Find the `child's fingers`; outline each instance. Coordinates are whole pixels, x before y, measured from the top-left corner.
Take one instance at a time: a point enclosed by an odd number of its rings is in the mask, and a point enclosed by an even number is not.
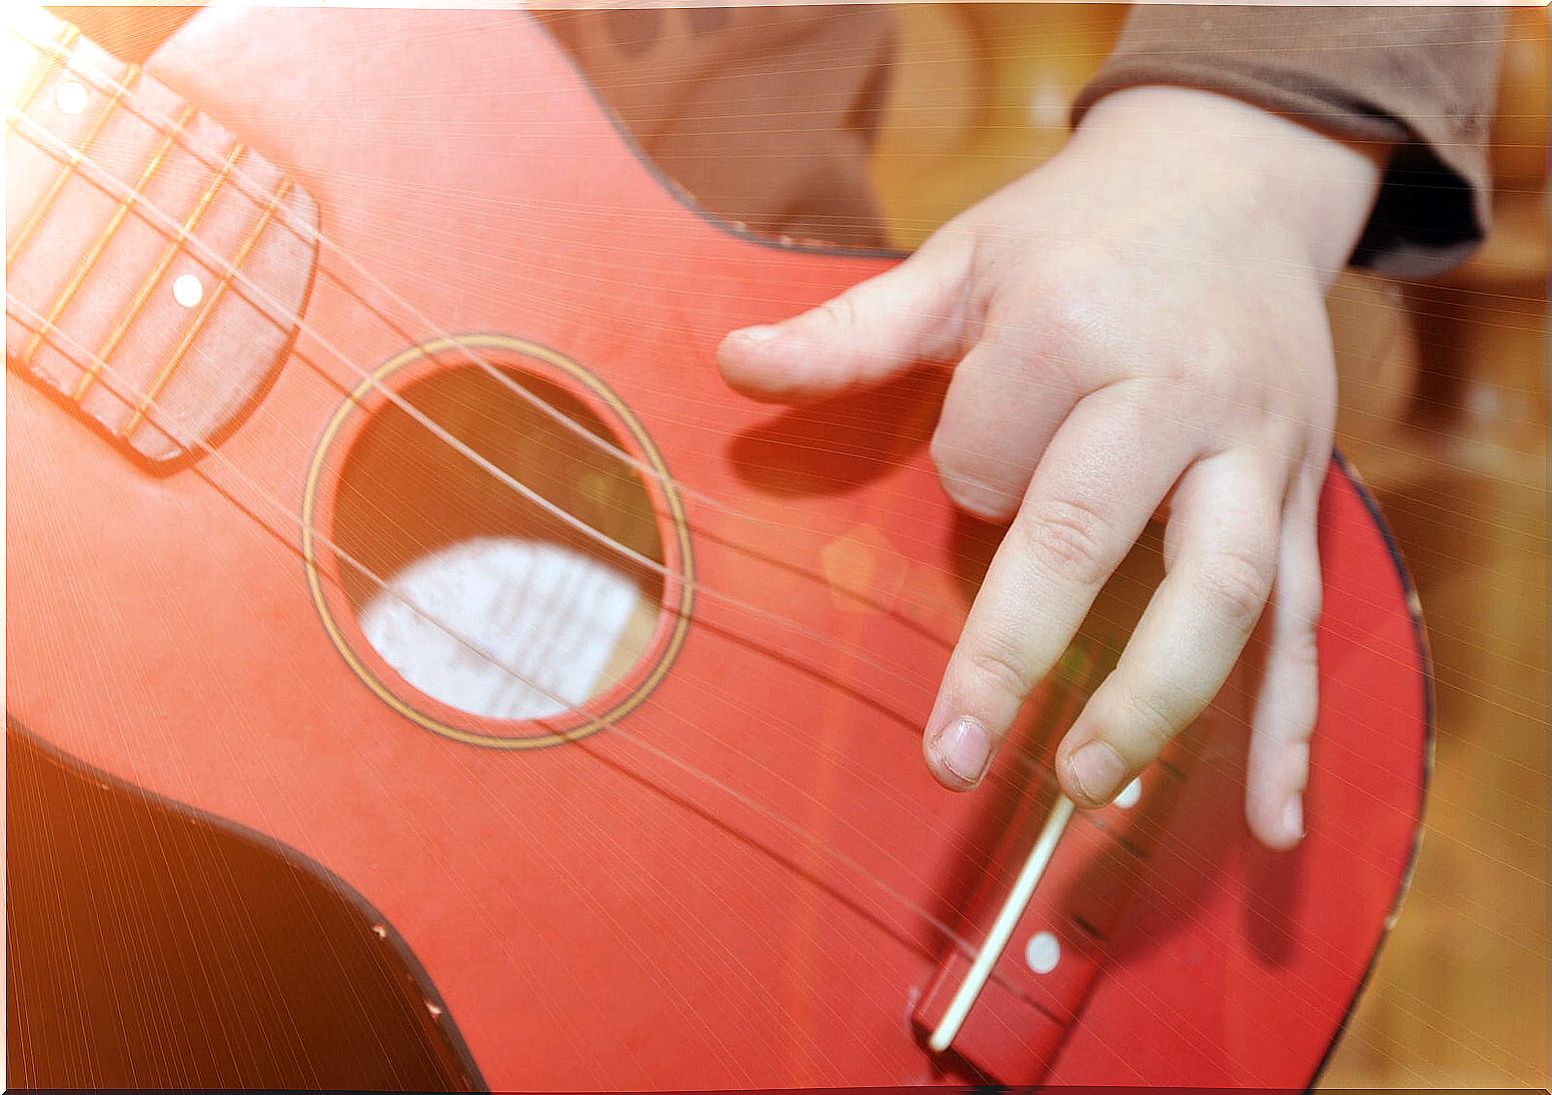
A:
[[[951,243],[930,244],[893,269],[859,284],[818,307],[777,324],[745,328],[731,332],[718,347],[718,359],[724,378],[733,388],[754,399],[796,404],[882,381],[922,360],[940,360],[957,350],[963,322],[968,270],[968,247]]]
[[[931,446],[932,457],[945,492],[958,506],[985,520],[1007,521],[1015,514],[1030,483],[1035,466],[1077,395],[1067,374],[1045,369],[1024,348],[994,337],[984,337],[959,364],[948,389]]]
[[[1254,833],[1265,844],[1276,849],[1294,846],[1303,836],[1303,795],[1309,771],[1309,743],[1317,717],[1319,680],[1315,634],[1321,607],[1322,589],[1316,529],[1319,494],[1324,475],[1324,464],[1303,473],[1291,493],[1284,516],[1277,580],[1271,608],[1269,647],[1262,686],[1253,715],[1247,778],[1247,818]]]
[[[1115,670],[1098,689],[1057,751],[1057,773],[1066,792],[1082,806],[1105,805],[1211,702],[1237,661],[1265,605],[1275,574],[1282,489],[1250,454],[1227,453],[1197,462],[1182,477],[1172,503],[1170,522],[1181,524],[1177,557],[1146,609]]]
[[[1129,550],[1186,460],[1170,449],[1182,444],[1178,430],[1156,438],[1145,427],[1150,408],[1134,392],[1115,386],[1093,394],[1074,407],[1036,469],[1029,491],[992,563],[947,666],[923,743],[927,762],[941,783],[953,789],[968,789],[980,782],[996,749],[1030,690],[1049,672],[1071,640],[1099,590]]]

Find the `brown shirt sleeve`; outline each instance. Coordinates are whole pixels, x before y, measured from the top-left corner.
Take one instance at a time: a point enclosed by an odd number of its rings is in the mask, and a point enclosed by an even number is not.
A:
[[[1395,276],[1424,277],[1439,273],[1465,258],[1487,232],[1490,179],[1485,152],[1495,90],[1504,12],[1490,8],[1390,7],[1179,6],[1146,4],[1135,7],[1113,56],[1074,104],[1075,123],[1094,102],[1115,89],[1150,84],[1193,86],[1232,95],[1347,139],[1396,143],[1375,208],[1351,261]]]

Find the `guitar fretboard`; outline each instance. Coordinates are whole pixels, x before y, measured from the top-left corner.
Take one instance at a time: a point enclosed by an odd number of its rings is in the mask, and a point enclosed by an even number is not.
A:
[[[27,71],[6,111],[6,176],[7,364],[60,394],[83,418],[125,447],[152,461],[174,460],[204,448],[238,416],[275,367],[295,331],[315,258],[316,207],[308,194],[272,164],[145,72],[81,40],[74,26],[41,16],[5,30],[27,59]]]

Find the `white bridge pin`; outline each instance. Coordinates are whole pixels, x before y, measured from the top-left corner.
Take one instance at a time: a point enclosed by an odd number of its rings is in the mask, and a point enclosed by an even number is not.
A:
[[[1055,935],[1048,931],[1041,931],[1030,937],[1025,948],[1025,962],[1034,973],[1041,975],[1049,973],[1056,968],[1060,960],[1061,950],[1059,941]]]
[[[193,308],[201,302],[204,294],[203,284],[197,276],[191,273],[186,273],[177,277],[172,284],[172,291],[174,299],[178,304],[186,308]]]

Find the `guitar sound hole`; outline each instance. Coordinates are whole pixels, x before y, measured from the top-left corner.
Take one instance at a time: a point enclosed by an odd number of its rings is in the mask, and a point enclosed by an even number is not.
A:
[[[661,610],[663,582],[659,573],[578,529],[470,459],[398,406],[386,403],[364,427],[345,458],[335,503],[333,539],[344,556],[338,566],[346,598],[368,642],[406,682],[440,702],[474,715],[508,721],[566,716],[622,680],[649,649]],[[606,538],[660,565],[664,555],[652,499],[635,468],[551,418],[481,368],[465,366],[446,369],[400,389],[403,399],[507,475]],[[577,396],[532,373],[508,368],[505,375],[590,434],[622,448],[621,437]]]

